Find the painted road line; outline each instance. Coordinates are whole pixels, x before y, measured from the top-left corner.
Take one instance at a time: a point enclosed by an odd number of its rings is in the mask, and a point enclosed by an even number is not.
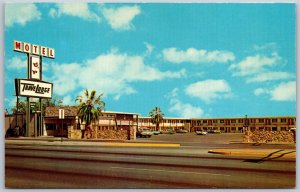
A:
[[[119,169],[128,170],[141,171],[158,172],[164,172],[173,173],[188,174],[205,175],[223,176],[224,176],[228,177],[232,175],[224,174],[207,173],[203,172],[194,172],[178,171],[173,171],[162,169],[146,169],[136,168],[120,167],[109,167],[112,169]]]
[[[180,147],[180,144],[173,144],[167,143],[169,144],[157,143],[120,143],[110,142],[107,142],[99,144],[102,146],[116,146],[133,147]]]

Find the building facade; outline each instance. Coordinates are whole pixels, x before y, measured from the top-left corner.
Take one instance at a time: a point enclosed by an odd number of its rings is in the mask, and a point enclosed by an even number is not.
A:
[[[291,129],[296,127],[296,117],[290,116],[280,116],[276,117],[252,117],[248,118],[244,117],[244,118],[240,117],[236,118],[170,118],[166,117],[160,124],[160,130],[173,129],[171,130],[185,129],[189,131],[189,132],[193,132],[202,130],[206,131],[213,130],[217,130],[221,132],[228,133],[238,133],[243,132],[244,129],[247,128],[253,131],[255,130],[274,131],[287,131]],[[152,122],[150,117],[139,117],[139,127],[148,127],[154,131],[155,126]]]
[[[165,117],[160,124],[160,131],[185,129],[189,132],[193,132],[201,130],[207,131],[212,130],[217,130],[223,133],[240,133],[247,129],[253,131],[257,130],[266,131],[288,131],[296,128],[296,116],[274,116],[272,117],[248,117],[226,118],[179,118]],[[81,122],[77,114],[77,106],[69,106],[59,107],[48,107],[46,108],[42,126],[40,125],[36,115],[32,115],[30,123],[29,136],[33,137],[36,136],[58,136],[70,138],[70,130],[79,131],[84,130],[85,126],[85,122]],[[143,117],[136,113],[132,113],[108,111],[103,111],[98,121],[92,124],[96,131],[96,139],[100,133],[119,130],[124,132],[128,135],[123,137],[130,140],[135,139],[135,134],[138,128],[150,128],[151,130],[155,130],[155,125],[150,117]],[[26,119],[25,114],[13,115],[9,115],[5,114],[5,133],[10,128],[20,127],[19,135],[23,135],[21,132],[25,130],[25,123]],[[64,109],[65,113],[65,119],[59,119],[59,109]]]
[[[67,106],[63,107],[47,107],[45,113],[44,122],[46,134],[48,136],[57,136],[68,137],[68,134],[70,134],[70,130],[84,130],[85,126],[85,122],[81,122],[77,114],[78,108],[75,106]],[[97,121],[94,122],[92,126],[96,131],[96,133],[100,133],[109,130],[115,130],[113,131],[122,130],[127,131],[129,140],[134,139],[136,130],[138,125],[138,114],[122,112],[104,111],[103,110],[102,114]],[[64,109],[65,115],[65,119],[59,119],[59,109]],[[96,134],[96,140],[98,134]]]

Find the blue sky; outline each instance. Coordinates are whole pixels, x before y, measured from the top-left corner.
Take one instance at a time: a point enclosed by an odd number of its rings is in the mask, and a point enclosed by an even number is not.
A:
[[[93,89],[100,93],[104,93],[104,100],[106,104],[106,110],[132,112],[147,116],[152,107],[159,106],[165,115],[169,117],[232,117],[255,116],[296,116],[296,77],[295,4],[290,3],[286,4],[256,4],[188,3],[190,4],[174,3],[109,4],[85,3],[60,4],[52,3],[5,4],[5,63],[4,67],[5,81],[5,108],[10,109],[15,103],[14,78],[27,78],[26,54],[13,52],[13,41],[17,40],[55,48],[55,60],[43,58],[43,80],[54,83],[54,94],[63,99],[65,105],[75,105],[74,99],[85,89]]]

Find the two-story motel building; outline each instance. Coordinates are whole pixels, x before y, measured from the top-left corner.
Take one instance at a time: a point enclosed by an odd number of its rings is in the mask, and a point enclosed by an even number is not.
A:
[[[287,131],[292,128],[296,128],[296,116],[274,116],[272,117],[248,117],[216,118],[183,118],[165,117],[160,124],[160,130],[172,129],[173,130],[184,129],[191,133],[199,130],[218,130],[224,133],[238,133],[243,132],[245,128],[253,130],[274,131]],[[46,114],[44,118],[44,130],[37,130],[31,129],[29,136],[47,135],[50,136],[61,136],[59,135],[67,136],[68,132],[68,127],[72,127],[72,129],[83,129],[85,125],[79,119],[77,115],[77,107],[71,106],[67,106],[63,107],[48,107],[46,110]],[[155,130],[155,126],[150,117],[143,117],[139,114],[135,113],[104,111],[95,125],[98,131],[105,130],[136,130],[139,128],[150,128],[151,130]],[[5,126],[6,130],[10,127],[13,127],[17,125],[24,125],[25,118],[21,117],[17,118],[11,115],[7,115]],[[65,109],[65,119],[63,120],[59,119],[58,109],[60,108]],[[32,128],[35,121],[31,120]]]
[[[185,129],[190,132],[194,132],[200,130],[218,130],[221,132],[243,132],[243,129],[246,127],[252,130],[278,131],[287,131],[291,129],[296,127],[296,117],[290,116],[278,116],[274,117],[254,117],[246,118],[248,117],[225,118],[167,118],[169,117],[164,118],[160,125],[160,130],[173,129],[171,130]],[[155,124],[153,124],[150,117],[139,117],[139,127],[147,127],[154,130],[155,128]]]

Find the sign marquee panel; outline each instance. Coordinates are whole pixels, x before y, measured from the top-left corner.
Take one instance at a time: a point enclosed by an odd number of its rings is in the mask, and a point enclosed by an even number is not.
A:
[[[25,53],[37,55],[54,59],[55,57],[55,49],[48,47],[46,47],[38,45],[28,43],[19,41],[14,40],[14,51],[23,52]]]
[[[53,84],[48,82],[31,80],[25,79],[15,79],[15,83],[16,95],[19,96],[33,97],[42,98],[52,98],[53,86]]]
[[[40,57],[36,56],[30,56],[29,73],[30,76],[28,77],[31,79],[41,80],[41,66]]]

